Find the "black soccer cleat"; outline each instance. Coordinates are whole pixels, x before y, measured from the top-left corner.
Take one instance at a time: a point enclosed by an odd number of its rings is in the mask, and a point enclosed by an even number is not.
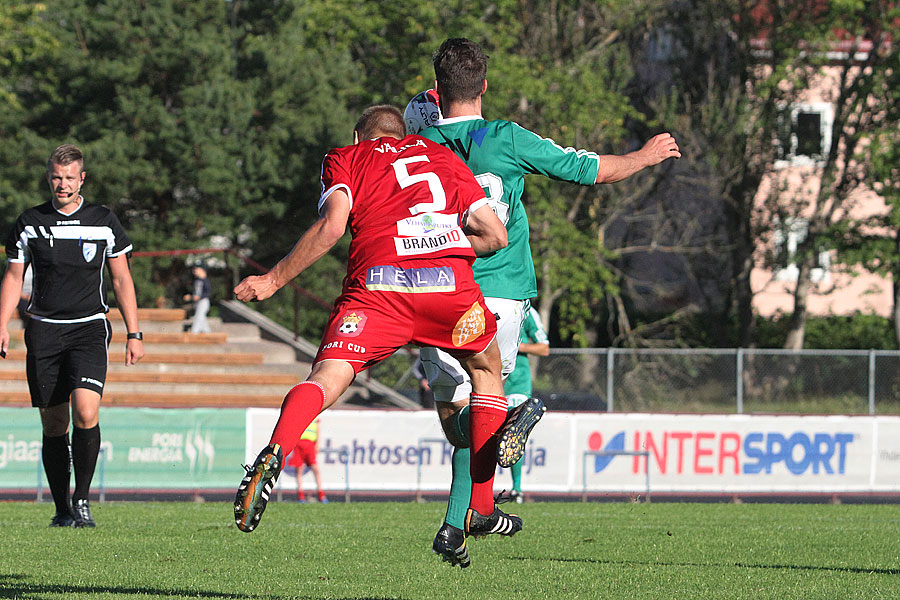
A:
[[[238,488],[234,503],[234,514],[237,527],[244,532],[252,532],[257,526],[266,507],[267,502],[283,466],[283,453],[280,445],[274,444],[268,446],[262,450],[256,459],[252,467],[244,466],[246,473]]]
[[[459,566],[464,569],[471,565],[467,550],[464,531],[454,526],[444,523],[439,530],[433,542],[433,552],[440,555],[443,562],[448,562],[453,566]]]
[[[73,527],[75,523],[75,518],[69,510],[65,512],[57,512],[55,516],[51,519],[50,527]]]
[[[468,509],[466,519],[466,535],[478,538],[491,534],[497,534],[505,536],[511,536],[521,530],[523,525],[522,519],[515,515],[505,513],[495,506],[493,513],[489,516],[485,516],[470,508]]]
[[[73,526],[76,528],[94,528],[96,525],[92,517],[92,516],[88,499],[75,499],[73,502],[74,522]]]
[[[504,468],[508,468],[515,464],[524,454],[527,440],[531,431],[547,410],[544,404],[539,398],[530,398],[522,404],[512,410],[498,432],[499,439],[497,449],[497,464]]]

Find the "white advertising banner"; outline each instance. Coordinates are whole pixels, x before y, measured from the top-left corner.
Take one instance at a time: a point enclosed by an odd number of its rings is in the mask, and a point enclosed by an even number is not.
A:
[[[548,413],[531,434],[523,464],[523,480],[528,490],[536,492],[644,492],[648,473],[652,492],[701,493],[785,493],[900,492],[900,417],[699,415],[592,413]],[[348,482],[351,490],[447,490],[450,476],[451,446],[444,440],[436,415],[430,411],[409,412],[389,410],[331,410],[320,416],[320,467],[326,489],[344,489]],[[247,461],[251,461],[267,441],[278,415],[277,409],[249,409],[247,413]],[[497,489],[510,487],[507,475],[498,469]]]

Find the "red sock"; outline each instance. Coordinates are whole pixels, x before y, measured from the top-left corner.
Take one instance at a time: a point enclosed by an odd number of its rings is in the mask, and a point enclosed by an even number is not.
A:
[[[281,408],[281,412],[270,439],[270,444],[280,444],[285,455],[294,449],[304,431],[321,411],[324,403],[324,390],[319,382],[305,381],[292,388],[286,395]]]
[[[483,515],[490,515],[494,512],[493,483],[496,466],[497,439],[496,434],[506,419],[507,413],[507,402],[506,397],[472,393],[469,408],[470,446],[470,467],[472,482],[472,489],[470,507]]]

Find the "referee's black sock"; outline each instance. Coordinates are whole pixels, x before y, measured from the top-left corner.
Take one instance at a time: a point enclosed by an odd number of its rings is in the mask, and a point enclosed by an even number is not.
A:
[[[83,429],[73,426],[72,441],[72,459],[75,477],[75,487],[72,495],[73,499],[89,499],[89,491],[100,449],[100,431],[99,424],[91,428]]]
[[[69,498],[69,489],[71,476],[70,463],[70,451],[68,433],[61,436],[49,437],[44,434],[42,442],[42,461],[52,497],[56,506],[57,513],[70,513]]]

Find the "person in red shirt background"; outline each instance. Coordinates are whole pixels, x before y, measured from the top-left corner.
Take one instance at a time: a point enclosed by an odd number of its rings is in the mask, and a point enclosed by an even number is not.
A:
[[[296,468],[297,488],[297,497],[299,502],[306,502],[302,481],[302,477],[305,467],[309,467],[315,478],[318,499],[319,503],[328,503],[323,487],[319,468],[317,462],[317,457],[319,442],[319,419],[315,418],[303,433],[294,448],[286,458],[287,466]]]

